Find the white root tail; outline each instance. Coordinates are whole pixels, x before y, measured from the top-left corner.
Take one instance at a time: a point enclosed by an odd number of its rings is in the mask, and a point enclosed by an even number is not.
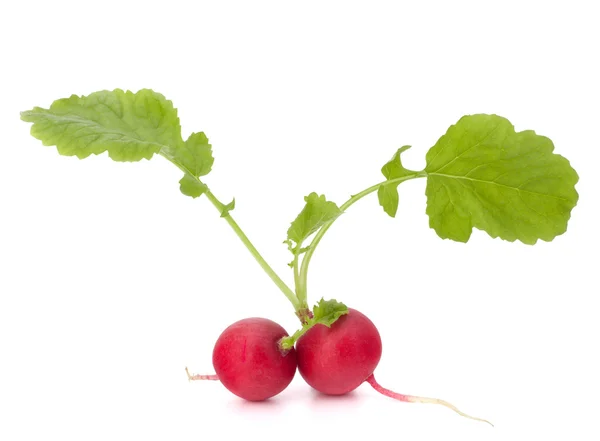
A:
[[[202,380],[218,381],[219,379],[217,375],[211,375],[195,374],[191,374],[186,366],[185,370],[189,381]]]
[[[440,404],[454,411],[464,417],[489,424],[493,427],[493,425],[490,421],[483,419],[471,416],[461,411],[456,407],[450,403],[441,399],[421,397],[401,394],[392,391],[383,387],[377,383],[373,374],[372,374],[366,380],[375,390],[383,395],[400,401],[414,403],[423,403]]]

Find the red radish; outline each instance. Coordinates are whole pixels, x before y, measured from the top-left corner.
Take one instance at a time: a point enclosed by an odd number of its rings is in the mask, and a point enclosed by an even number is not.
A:
[[[373,373],[381,358],[382,346],[380,335],[372,321],[359,311],[348,307],[348,313],[342,316],[329,327],[318,323],[297,340],[296,347],[299,372],[308,384],[319,392],[330,395],[341,395],[350,392],[366,381],[377,391],[382,394],[400,401],[441,404],[468,418],[489,423],[489,421],[467,415],[448,402],[437,399],[398,394],[382,387],[376,381]]]
[[[374,324],[365,315],[349,307],[348,314],[343,315],[330,327],[322,325],[316,325],[306,332],[296,343],[299,372],[308,384],[320,392],[330,395],[340,395],[345,394],[355,389],[363,383],[367,377],[373,373],[381,358],[382,346],[380,335]]]
[[[213,366],[217,375],[189,375],[189,380],[220,380],[227,389],[241,398],[252,401],[261,401],[272,397],[283,391],[290,383],[295,375],[297,364],[295,350],[281,351],[279,345],[279,341],[288,335],[284,328],[269,319],[261,318],[247,318],[234,323],[225,329],[216,342],[213,352]]]

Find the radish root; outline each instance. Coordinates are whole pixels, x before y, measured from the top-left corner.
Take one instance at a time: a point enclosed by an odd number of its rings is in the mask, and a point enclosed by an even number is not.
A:
[[[439,399],[422,397],[400,394],[385,388],[378,384],[373,374],[366,379],[366,380],[375,390],[383,395],[400,401],[414,403],[423,403],[440,404],[454,411],[460,415],[467,418],[487,423],[493,427],[493,424],[487,420],[471,416],[461,411],[449,402]]]
[[[191,374],[186,366],[185,370],[189,381],[201,380],[205,380],[218,381],[219,379],[217,375],[211,375],[195,374]]]

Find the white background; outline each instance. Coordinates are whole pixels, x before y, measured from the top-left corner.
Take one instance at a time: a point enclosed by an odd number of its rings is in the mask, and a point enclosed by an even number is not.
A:
[[[599,31],[592,1],[546,2],[326,2],[127,2],[46,1],[6,2],[0,10],[2,155],[0,161],[0,440],[165,440],[242,439],[255,440],[357,439],[464,440],[599,439],[599,385],[598,226]],[[179,171],[160,158],[133,164],[113,163],[105,155],[84,160],[61,156],[29,135],[29,125],[19,121],[19,111],[50,104],[55,99],[114,87],[135,90],[146,87],[163,93],[178,107],[184,135],[203,129],[212,140],[216,161],[207,183],[224,202],[236,197],[235,218],[272,265],[290,282],[289,255],[281,241],[309,191],[317,191],[342,204],[350,195],[382,180],[379,169],[403,143],[414,147],[403,156],[406,166],[421,170],[427,149],[463,114],[486,112],[507,116],[519,130],[532,129],[551,138],[580,174],[580,199],[564,236],[532,246],[495,240],[476,230],[467,245],[440,240],[427,224],[423,180],[402,184],[398,218],[385,216],[373,195],[351,208],[327,234],[314,258],[309,281],[311,300],[334,297],[367,314],[379,326],[385,350],[376,375],[382,384],[400,392],[445,398],[465,411],[494,421],[496,428],[462,418],[444,407],[401,403],[382,397],[365,384],[348,397],[332,399],[317,395],[298,376],[284,393],[262,405],[242,402],[217,383],[188,383],[183,368],[211,374],[211,349],[220,332],[233,321],[250,316],[271,317],[292,333],[298,325],[289,305],[207,201],[187,199],[178,192]]]

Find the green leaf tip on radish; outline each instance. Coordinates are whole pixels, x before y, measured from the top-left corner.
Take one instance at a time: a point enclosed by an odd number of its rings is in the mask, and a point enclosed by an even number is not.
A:
[[[322,299],[313,307],[313,319],[315,323],[322,324],[329,327],[341,316],[348,313],[348,309],[345,304],[336,300],[326,300]]]
[[[283,350],[288,350],[294,347],[296,341],[312,328],[316,325],[323,325],[329,327],[339,319],[343,315],[348,314],[348,307],[343,303],[339,302],[336,300],[326,300],[322,299],[313,307],[312,316],[307,317],[302,327],[292,335],[281,340],[280,345]]]

